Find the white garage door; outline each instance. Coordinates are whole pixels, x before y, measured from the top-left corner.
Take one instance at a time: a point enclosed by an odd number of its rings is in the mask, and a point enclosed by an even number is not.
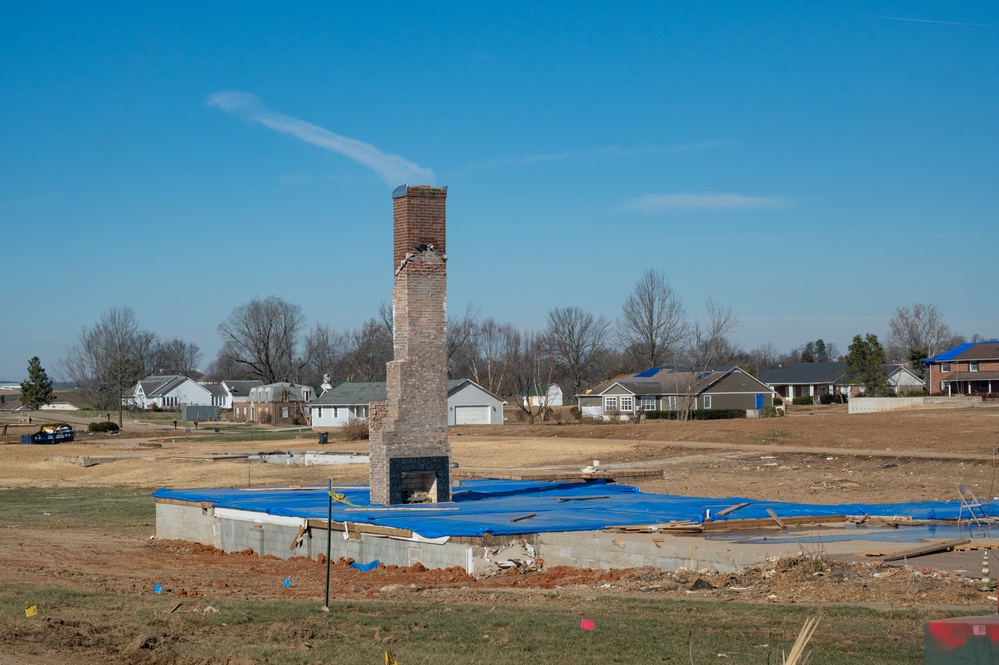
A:
[[[489,424],[490,409],[488,405],[485,406],[455,406],[455,421],[456,425],[485,425]]]

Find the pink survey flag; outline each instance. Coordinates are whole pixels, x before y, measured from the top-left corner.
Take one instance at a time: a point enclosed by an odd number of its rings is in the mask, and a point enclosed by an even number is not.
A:
[[[581,619],[580,624],[580,629],[586,630],[593,631],[595,627],[594,622],[590,620],[585,619]]]

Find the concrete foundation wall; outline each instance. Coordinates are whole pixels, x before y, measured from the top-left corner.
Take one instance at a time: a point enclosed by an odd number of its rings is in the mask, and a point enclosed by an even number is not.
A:
[[[183,540],[218,547],[215,536],[215,518],[213,509],[191,506],[156,503],[156,538],[163,540]]]
[[[925,397],[854,397],[849,400],[848,407],[848,413],[853,414],[916,408],[958,408],[981,404],[981,398],[976,396],[969,397],[965,396],[927,396]]]
[[[302,556],[314,559],[326,552],[327,533],[325,529],[309,529],[298,548],[290,548],[304,519],[297,526],[292,518],[275,519],[263,514],[246,513],[245,519],[234,519],[231,514],[239,511],[222,511],[225,516],[218,516],[214,510],[201,507],[156,503],[156,534],[159,539],[178,539],[216,547],[226,552],[237,552],[251,549],[261,556],[272,556],[283,559]],[[351,558],[360,563],[368,563],[376,559],[386,565],[410,566],[418,562],[428,568],[447,568],[457,566],[469,571],[474,547],[467,544],[419,542],[371,534],[352,534],[345,540],[343,532],[334,530],[331,539],[331,559]],[[285,520],[287,524],[268,523]]]
[[[727,543],[666,534],[658,535],[613,534],[597,531],[534,534],[526,537],[546,566],[560,565],[601,569],[652,567],[666,570],[714,568],[721,572],[734,572],[745,566],[760,563],[772,554],[792,554],[800,548],[799,544],[733,547]],[[297,548],[289,549],[299,530],[289,518],[280,518],[290,523],[275,524],[269,515],[246,513],[246,519],[233,519],[231,514],[239,511],[221,510],[223,517],[196,506],[157,504],[157,537],[161,539],[180,539],[214,546],[226,552],[236,552],[251,549],[261,556],[317,558],[326,552],[327,530],[315,528],[308,530]],[[331,541],[331,559],[348,558],[364,564],[377,560],[386,565],[409,566],[418,563],[433,569],[459,567],[474,575],[483,564],[484,547],[478,545],[453,542],[425,542],[372,534],[351,534],[345,539],[344,533],[333,530]]]
[[[852,397],[848,403],[848,414],[867,413],[905,409],[922,408],[924,404],[924,397],[900,397],[896,398],[886,397]]]

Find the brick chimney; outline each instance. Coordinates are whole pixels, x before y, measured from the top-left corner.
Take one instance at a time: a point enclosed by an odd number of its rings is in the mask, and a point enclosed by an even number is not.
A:
[[[385,402],[371,404],[369,412],[371,503],[389,505],[419,501],[450,502],[450,448],[447,438],[446,268],[446,188],[401,186],[393,192],[394,215],[393,292],[394,359],[387,364],[387,398]]]

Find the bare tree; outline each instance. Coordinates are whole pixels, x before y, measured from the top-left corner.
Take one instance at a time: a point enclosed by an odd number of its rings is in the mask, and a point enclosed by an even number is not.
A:
[[[749,352],[748,365],[747,369],[757,376],[762,369],[772,368],[778,366],[780,354],[776,347],[771,343],[767,342],[758,346]]]
[[[471,357],[471,373],[474,381],[493,393],[500,394],[506,381],[512,358],[516,355],[516,350],[520,342],[520,334],[509,324],[501,324],[490,317],[477,326],[472,340],[473,350]]]
[[[459,378],[471,369],[472,362],[471,357],[474,352],[474,338],[477,328],[478,312],[470,302],[461,316],[448,317],[447,324],[447,336],[446,340],[447,356],[448,378]]]
[[[543,420],[547,417],[548,409],[547,399],[533,401],[527,398],[530,394],[532,387],[536,389],[540,387],[547,388],[551,383],[555,373],[555,363],[550,351],[550,345],[546,336],[528,332],[523,334],[513,329],[511,337],[506,340],[509,357],[508,367],[509,371],[509,380],[504,391],[509,403],[514,404],[525,414],[529,422],[533,424],[537,416],[541,415]]]
[[[305,382],[317,386],[327,374],[333,377],[343,377],[347,375],[349,339],[349,333],[338,331],[324,324],[316,324],[306,336],[305,341],[306,356],[308,361],[305,371]]]
[[[133,310],[126,306],[109,308],[92,328],[83,328],[75,345],[69,349],[68,356],[61,362],[63,374],[78,387],[82,396],[96,409],[106,411],[117,409],[119,426],[123,425],[123,413],[125,394],[148,372],[154,353],[156,338],[154,333],[142,329]]]
[[[683,419],[687,419],[693,406],[695,385],[697,377],[732,355],[735,348],[728,337],[738,326],[738,318],[730,308],[721,305],[710,299],[705,303],[705,318],[689,324],[688,330],[686,354],[690,365],[689,381],[685,396],[685,406],[681,415]]]
[[[926,369],[921,361],[936,355],[949,347],[955,336],[949,325],[945,322],[937,306],[932,304],[926,305],[917,303],[909,307],[898,307],[889,321],[889,330],[887,350],[892,357],[909,361],[916,372],[921,374]]]
[[[155,372],[161,374],[179,374],[188,376],[197,371],[201,356],[200,350],[197,344],[192,342],[188,342],[176,337],[167,341],[158,343],[155,348],[153,363]]]
[[[256,298],[233,309],[229,317],[217,327],[223,342],[223,353],[229,354],[238,366],[244,366],[251,377],[269,383],[293,379],[306,363],[299,353],[305,319],[300,306],[289,303],[276,296],[271,296],[265,299]]]
[[[597,373],[602,354],[605,350],[611,327],[608,321],[601,317],[596,317],[578,307],[566,307],[550,310],[547,315],[547,325],[544,336],[552,357],[559,366],[569,383],[572,395],[578,394],[583,385],[592,380]]]
[[[392,322],[390,312],[383,307],[380,311],[378,318],[372,317],[359,328],[347,333],[345,355],[347,379],[354,381],[383,381],[386,377],[386,363],[394,358]]]
[[[682,340],[684,331],[684,310],[681,298],[672,288],[664,274],[653,269],[647,269],[622,307],[622,319],[618,327],[618,335],[623,346],[634,354],[637,362],[645,368],[660,366],[670,361],[675,362],[679,344]]]

